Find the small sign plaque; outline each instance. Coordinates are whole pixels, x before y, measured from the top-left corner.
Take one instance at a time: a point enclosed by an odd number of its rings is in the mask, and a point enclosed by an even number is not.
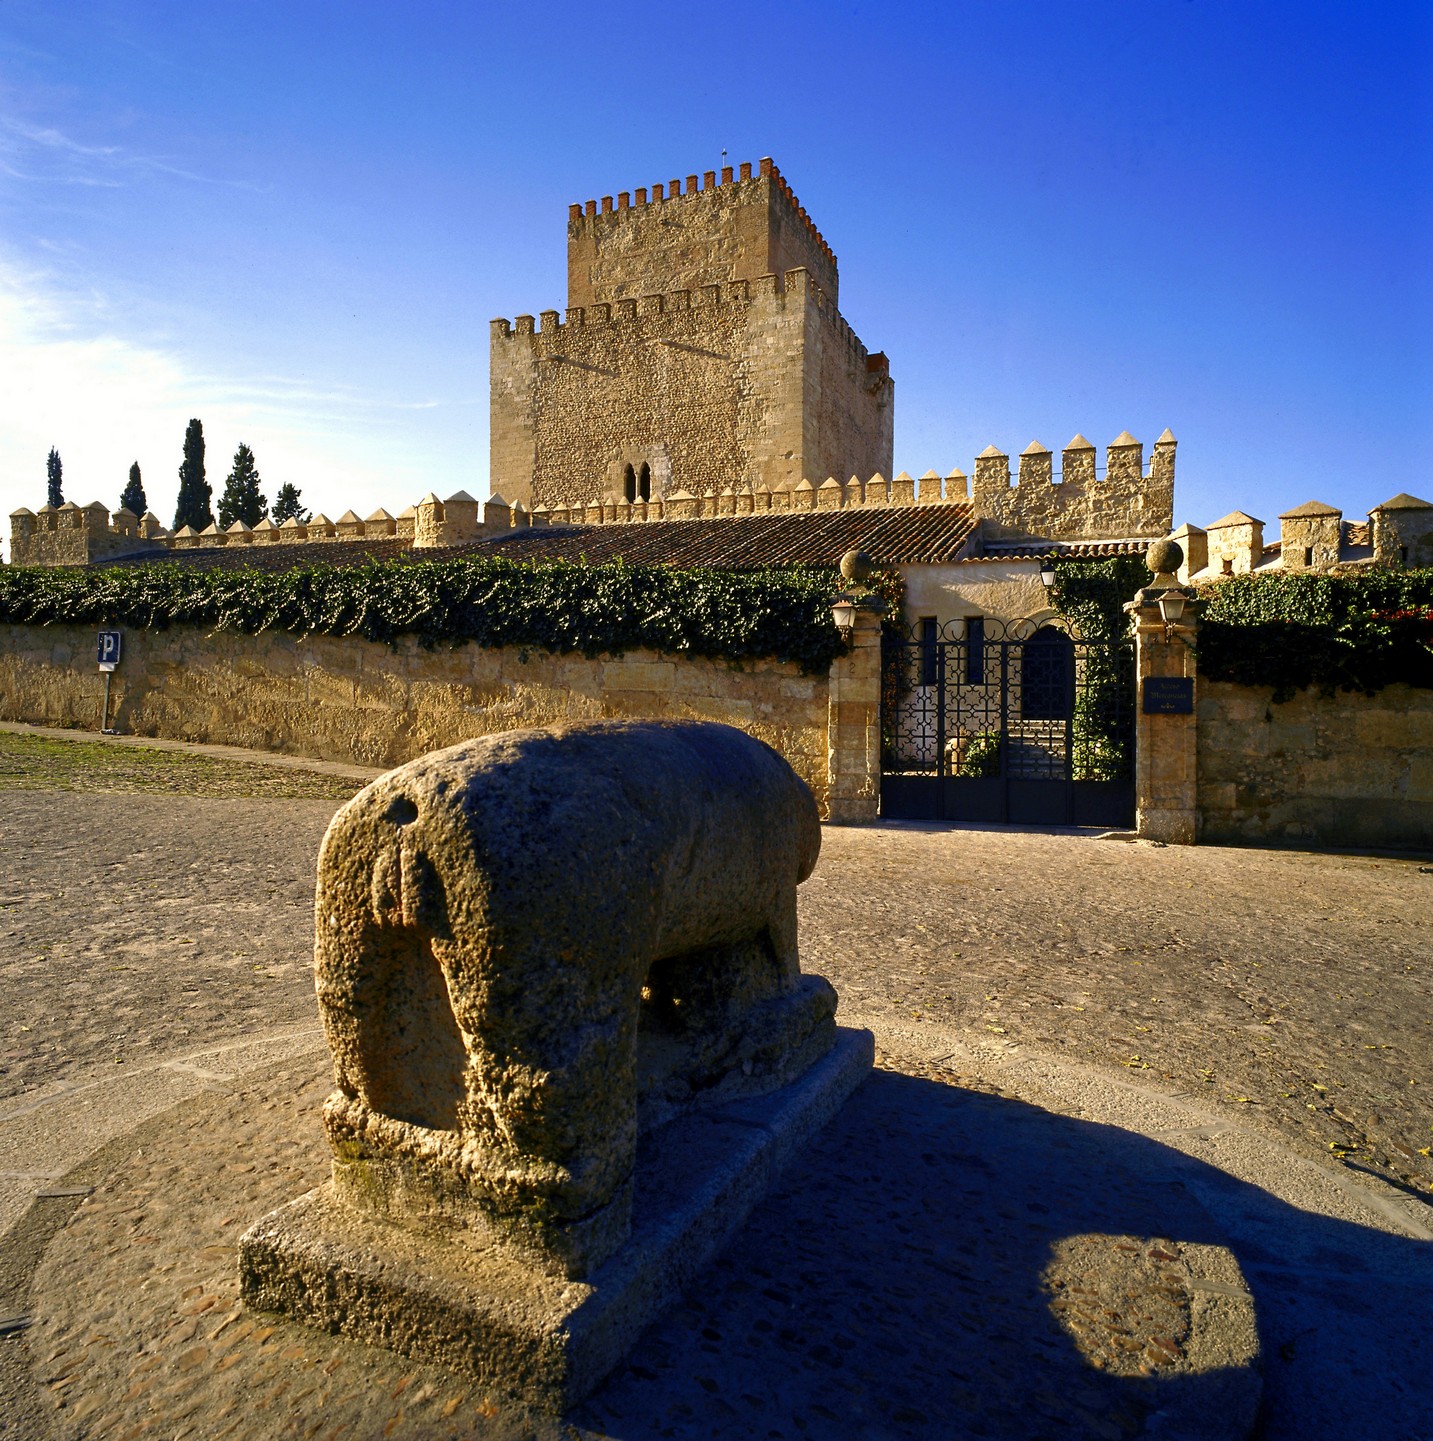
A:
[[[98,664],[101,672],[114,672],[121,658],[122,648],[122,633],[118,631],[103,630],[98,633]]]
[[[1161,714],[1165,715],[1192,714],[1194,707],[1194,683],[1192,678],[1178,677],[1146,677],[1142,684],[1142,706],[1144,714]]]

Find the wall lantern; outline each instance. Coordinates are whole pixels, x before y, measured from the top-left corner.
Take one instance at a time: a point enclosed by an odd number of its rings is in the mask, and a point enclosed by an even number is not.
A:
[[[1166,626],[1176,625],[1183,617],[1187,602],[1187,598],[1183,592],[1178,590],[1165,590],[1159,597],[1159,608],[1161,617]]]
[[[836,625],[842,632],[850,632],[855,625],[856,606],[850,598],[842,597],[835,602],[831,608]]]
[[[1048,590],[1052,588],[1056,579],[1056,571],[1053,557],[1047,557],[1042,560],[1039,573],[1040,579],[1044,587]]]

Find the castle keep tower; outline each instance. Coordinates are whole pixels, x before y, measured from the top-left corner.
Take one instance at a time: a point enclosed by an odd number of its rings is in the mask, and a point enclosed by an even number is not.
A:
[[[669,492],[793,486],[803,480],[891,473],[894,393],[885,355],[868,352],[837,310],[837,259],[770,159],[763,159],[754,175],[750,164],[652,186],[571,207],[568,224],[568,305],[563,318],[555,310],[491,322],[491,487],[507,501],[552,506],[605,499],[655,499]]]

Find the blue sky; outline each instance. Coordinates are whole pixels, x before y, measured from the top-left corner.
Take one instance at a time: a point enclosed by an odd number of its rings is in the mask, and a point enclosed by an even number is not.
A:
[[[429,490],[487,492],[487,320],[563,305],[568,203],[771,154],[840,257],[842,310],[869,347],[889,353],[896,386],[896,470],[966,469],[989,442],[1015,454],[1034,438],[1057,450],[1078,430],[1101,447],[1126,427],[1148,444],[1168,425],[1180,440],[1177,519],[1205,523],[1237,507],[1265,518],[1315,497],[1357,516],[1402,489],[1433,499],[1433,5],[1129,0],[1077,3],[723,5],[701,13],[655,5],[226,4],[0,0],[0,507],[41,504],[46,451],[63,455],[68,500],[116,502],[131,460],[140,460],[152,509],[170,521],[187,418],[203,418],[216,494],[239,440],[254,449],[267,493],[292,480],[316,510],[399,510]]]

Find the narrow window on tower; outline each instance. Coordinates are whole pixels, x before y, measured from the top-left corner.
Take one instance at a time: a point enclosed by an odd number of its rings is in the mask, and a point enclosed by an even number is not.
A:
[[[637,497],[643,501],[651,501],[651,475],[649,463],[643,462],[638,473],[637,486]]]
[[[624,471],[624,493],[625,499],[629,504],[636,499],[637,485],[635,473],[632,465],[628,464]]]

